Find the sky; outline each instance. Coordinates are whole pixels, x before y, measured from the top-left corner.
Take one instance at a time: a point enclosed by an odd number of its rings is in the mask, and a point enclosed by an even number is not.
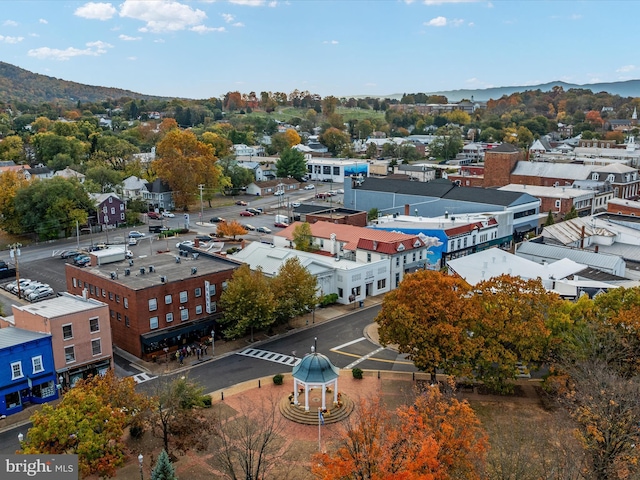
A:
[[[508,0],[288,0],[125,0],[118,2],[3,0],[0,5],[0,60],[37,73],[86,84],[120,88],[150,95],[204,99],[223,96],[227,91],[254,92],[268,91],[288,93],[296,89],[326,96],[382,95],[539,84],[558,80],[579,84],[640,79],[640,62],[630,46],[635,44],[640,1]]]

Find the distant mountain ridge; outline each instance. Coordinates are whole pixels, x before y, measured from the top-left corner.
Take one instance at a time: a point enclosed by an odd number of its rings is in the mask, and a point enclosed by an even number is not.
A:
[[[19,101],[28,103],[56,102],[66,105],[75,105],[78,101],[87,102],[98,102],[110,99],[117,99],[124,97],[149,100],[154,99],[164,99],[168,97],[153,96],[116,88],[87,85],[34,73],[13,65],[0,61],[0,100],[7,102],[14,102]]]
[[[514,93],[534,90],[549,91],[553,89],[553,87],[560,86],[566,91],[570,89],[586,89],[590,90],[594,93],[605,92],[623,97],[640,97],[640,79],[626,81],[588,84],[580,85],[559,81],[555,81],[537,85],[497,87],[482,89],[461,89],[445,91],[429,92],[422,92],[431,95],[445,95],[450,102],[458,102],[464,99],[470,99],[472,98],[476,101],[486,101],[492,99],[498,99],[505,95],[510,95]],[[404,94],[394,94],[386,96],[379,96],[380,98],[401,99]],[[407,94],[420,92],[406,92]]]

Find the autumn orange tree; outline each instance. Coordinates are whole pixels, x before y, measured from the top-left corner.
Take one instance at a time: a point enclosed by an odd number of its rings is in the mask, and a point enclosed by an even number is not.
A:
[[[158,176],[166,181],[172,189],[174,201],[177,207],[185,209],[197,198],[199,184],[203,184],[209,189],[220,188],[230,182],[222,175],[220,167],[216,164],[217,158],[211,145],[198,141],[197,137],[191,132],[174,129],[169,131],[163,139],[157,144],[157,151],[158,159],[151,163]]]
[[[419,369],[430,373],[434,383],[437,369],[441,369],[448,373],[461,373],[469,374],[469,359],[474,358],[475,346],[469,334],[474,315],[473,306],[470,297],[471,289],[464,280],[435,271],[422,270],[406,276],[398,288],[388,293],[384,298],[381,310],[376,318],[379,328],[380,341],[383,345],[396,344],[400,352],[405,354]]]
[[[513,389],[513,385],[505,381],[516,378],[518,361],[523,363],[538,362],[544,359],[547,343],[550,333],[546,323],[553,316],[561,301],[556,295],[547,291],[540,280],[528,280],[507,275],[502,275],[480,283],[476,286],[473,300],[476,305],[476,319],[470,329],[475,348],[475,355],[472,362],[476,376],[493,390],[507,392]]]
[[[486,453],[488,446],[487,437],[467,402],[461,402],[451,396],[444,396],[438,387],[429,387],[419,394],[413,406],[401,407],[394,412],[388,412],[381,399],[361,400],[351,418],[345,422],[337,450],[332,454],[316,454],[312,469],[316,477],[325,480],[359,479],[368,480],[473,480],[482,478]]]
[[[22,445],[22,453],[29,454],[43,453],[56,454],[74,453],[78,455],[80,472],[83,477],[94,474],[104,477],[115,477],[116,469],[124,463],[126,451],[123,439],[124,428],[145,412],[150,404],[146,397],[135,392],[135,384],[132,378],[120,379],[111,372],[104,376],[93,377],[79,382],[65,394],[61,402],[55,406],[46,404],[30,418],[32,424]]]
[[[217,236],[222,237],[231,237],[235,240],[237,235],[243,235],[247,234],[247,230],[238,222],[235,219],[230,222],[224,221],[217,224]]]

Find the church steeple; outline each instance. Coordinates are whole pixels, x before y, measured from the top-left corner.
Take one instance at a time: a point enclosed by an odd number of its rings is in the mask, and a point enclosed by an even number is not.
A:
[[[634,109],[631,119],[631,124],[636,126],[638,117],[637,113],[637,109],[635,106]]]

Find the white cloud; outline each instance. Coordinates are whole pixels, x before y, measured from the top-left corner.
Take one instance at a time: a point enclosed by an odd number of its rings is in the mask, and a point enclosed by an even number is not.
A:
[[[194,32],[202,34],[210,32],[224,32],[226,31],[225,27],[208,27],[204,25],[196,25],[198,26],[191,27],[190,30]]]
[[[1,25],[10,27],[14,27],[18,26],[18,23],[15,21],[11,20],[7,20]]]
[[[117,12],[116,8],[110,3],[105,3],[89,2],[75,10],[74,15],[84,18],[89,19],[101,20],[103,21],[111,19]]]
[[[445,4],[462,3],[475,3],[481,0],[423,0],[424,5],[441,5]]]
[[[35,33],[29,33],[29,37],[36,37],[36,38],[40,36],[39,34]]]
[[[322,42],[324,43],[322,44],[329,44],[336,45],[340,43],[336,40],[329,40],[331,41],[326,40]]]
[[[6,36],[0,35],[0,43],[16,44],[24,40],[24,37],[16,37]]]
[[[39,23],[44,24],[48,24],[48,21],[46,19],[40,18],[39,21]]]
[[[626,73],[631,72],[639,68],[634,65],[626,65],[616,69],[617,74],[618,73]]]
[[[66,61],[74,57],[81,56],[99,56],[107,52],[106,48],[110,48],[113,46],[103,41],[97,41],[93,42],[88,42],[85,49],[79,49],[74,47],[70,47],[64,50],[45,47],[41,47],[36,49],[32,49],[27,52],[28,56],[34,57],[40,59],[49,59],[61,61]]]
[[[133,56],[131,56],[126,58],[128,59],[126,60],[135,61],[137,60],[137,57]]]
[[[573,14],[568,18],[571,20],[578,20],[582,19],[582,15],[580,14]]]
[[[165,43],[165,40],[163,39],[158,39],[154,40],[154,43]]]
[[[268,3],[268,5],[270,8],[274,8],[277,7],[278,3],[277,1],[273,0]]]
[[[443,27],[447,25],[447,21],[446,17],[440,16],[432,19],[427,22],[424,22],[424,25],[428,27]]]
[[[245,25],[241,22],[237,22],[232,25],[234,27],[244,27]]]
[[[464,20],[462,19],[452,19],[451,21],[451,25],[455,27],[458,27],[464,24]]]
[[[117,37],[121,40],[126,41],[137,41],[142,39],[142,37],[135,37],[123,34],[122,34]]]
[[[222,13],[221,15],[225,21],[227,23],[231,23],[234,21],[235,17],[231,14]]]
[[[151,0],[145,1],[125,0],[121,7],[120,16],[134,19],[142,21],[146,23],[145,27],[140,28],[139,31],[158,33],[184,30],[190,27],[200,25],[207,17],[205,12],[198,9],[194,9],[187,5],[174,1],[169,1]]]
[[[265,4],[265,0],[229,0],[230,3],[239,5],[256,7],[257,6],[262,6]]]
[[[375,87],[378,85],[375,83],[369,82],[364,84],[364,87]]]

